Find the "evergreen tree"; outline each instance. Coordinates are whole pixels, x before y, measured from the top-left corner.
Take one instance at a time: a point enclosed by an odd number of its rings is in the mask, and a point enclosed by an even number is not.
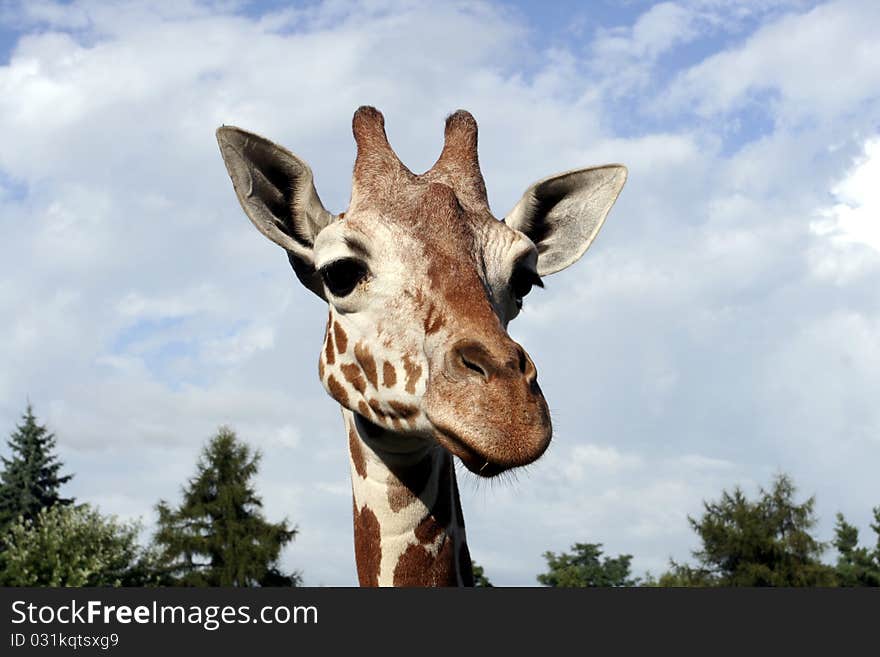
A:
[[[874,507],[873,512],[875,523],[870,525],[877,535],[877,544],[873,550],[858,546],[858,529],[854,526],[847,523],[843,515],[838,512],[833,543],[838,551],[839,555],[836,567],[836,572],[839,584],[847,587],[866,586],[875,587],[880,586],[880,507]]]
[[[620,555],[616,558],[606,557],[600,561],[603,553],[602,544],[576,543],[571,548],[573,553],[562,553],[558,555],[548,551],[543,555],[547,562],[548,572],[537,576],[537,580],[543,585],[551,587],[620,587],[637,586],[639,579],[630,577],[630,566],[632,555]]]
[[[169,578],[176,584],[187,586],[296,586],[300,581],[299,573],[284,574],[279,571],[277,564],[281,549],[294,538],[298,530],[289,528],[286,520],[279,523],[269,523],[261,513],[262,503],[250,482],[257,472],[260,455],[238,440],[234,432],[223,426],[205,448],[198,462],[196,474],[183,490],[183,502],[179,508],[172,508],[163,500],[157,506],[159,517],[155,541],[160,551],[160,559]]]
[[[666,587],[711,587],[719,585],[718,578],[711,572],[705,568],[693,567],[687,564],[681,564],[671,561],[670,570],[664,573],[657,579],[648,574],[642,584],[643,586]]]
[[[474,580],[474,587],[493,587],[493,585],[485,574],[483,567],[472,561],[472,569]]]
[[[21,516],[25,520],[34,520],[42,508],[71,504],[74,499],[60,497],[59,488],[71,479],[72,475],[58,475],[62,465],[53,452],[55,447],[55,436],[43,425],[38,424],[29,403],[22,418],[23,422],[11,436],[7,443],[11,451],[11,458],[2,458],[4,468],[0,476],[0,533]]]
[[[810,534],[816,523],[814,508],[815,501],[812,497],[799,504],[794,501],[796,489],[789,476],[781,474],[776,477],[770,490],[761,489],[758,499],[750,502],[738,486],[731,494],[724,490],[719,502],[704,502],[705,511],[701,519],[687,518],[702,541],[702,549],[693,552],[699,563],[697,567],[673,563],[671,571],[660,577],[659,584],[669,586],[832,586],[836,583],[834,569],[819,560],[826,547]]]

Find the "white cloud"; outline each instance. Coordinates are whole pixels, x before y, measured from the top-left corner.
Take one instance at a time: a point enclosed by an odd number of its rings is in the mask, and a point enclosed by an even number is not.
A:
[[[789,123],[798,123],[816,118],[825,121],[852,110],[856,104],[875,95],[872,91],[880,85],[880,72],[874,64],[880,56],[880,45],[871,35],[876,34],[880,23],[880,8],[875,2],[844,1],[824,3],[804,13],[793,13],[761,27],[740,46],[712,55],[680,75],[670,87],[666,101],[675,109],[690,105],[697,113],[705,116],[742,109],[751,103],[756,107],[770,108],[773,119]]]
[[[630,91],[632,87],[645,85],[658,58],[679,43],[686,43],[698,35],[697,24],[700,16],[694,10],[672,2],[663,2],[653,6],[639,16],[632,26],[622,26],[599,30],[592,44],[596,59],[594,66],[608,76],[608,87],[615,92]]]
[[[232,364],[247,359],[256,352],[272,348],[275,344],[275,332],[273,327],[267,326],[253,326],[232,336],[209,341],[205,346],[203,357],[208,361],[228,364]]]
[[[167,296],[150,298],[138,292],[129,292],[122,297],[117,304],[117,313],[127,320],[140,319],[161,319],[178,318],[201,312],[216,310],[222,306],[223,300],[219,292],[214,286],[203,284],[182,293],[175,293]]]
[[[811,231],[821,238],[810,254],[811,265],[818,277],[845,283],[880,269],[880,186],[877,182],[880,178],[880,139],[872,138],[865,143],[863,155],[854,167],[831,191],[837,201],[833,206],[819,210],[822,218],[811,223]]]
[[[624,469],[636,467],[641,464],[641,459],[636,455],[626,455],[611,446],[588,444],[582,444],[574,447],[562,467],[564,474],[575,484],[581,482],[585,477],[594,476],[598,473],[605,474],[614,474]]]

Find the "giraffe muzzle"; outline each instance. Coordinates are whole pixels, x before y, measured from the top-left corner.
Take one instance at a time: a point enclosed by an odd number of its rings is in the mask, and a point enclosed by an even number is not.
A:
[[[508,338],[505,342],[489,347],[486,343],[472,339],[459,339],[448,349],[432,374],[424,400],[425,413],[435,430],[435,437],[447,450],[459,457],[468,469],[481,476],[490,477],[512,468],[529,464],[541,456],[550,442],[552,429],[548,407],[538,384],[536,367],[522,347]]]

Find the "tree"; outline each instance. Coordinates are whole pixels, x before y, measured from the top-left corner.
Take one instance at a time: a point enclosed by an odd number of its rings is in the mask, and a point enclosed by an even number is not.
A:
[[[839,585],[848,587],[865,586],[875,587],[880,586],[880,507],[874,507],[873,513],[875,521],[871,526],[877,535],[877,544],[873,550],[858,546],[858,529],[854,526],[847,523],[843,515],[838,512],[833,543],[839,554],[837,564],[835,569]]]
[[[216,435],[204,449],[197,465],[197,473],[183,490],[183,502],[179,508],[171,508],[163,499],[157,506],[159,517],[155,541],[160,551],[161,564],[174,584],[188,586],[296,586],[300,581],[299,573],[282,574],[277,564],[282,548],[294,538],[298,530],[289,528],[286,520],[274,524],[267,521],[261,513],[262,503],[250,481],[257,474],[260,454],[238,440],[235,432],[222,426]]]
[[[55,505],[43,508],[34,519],[19,518],[11,525],[3,538],[2,569],[0,573],[0,583],[6,586],[140,586],[155,583],[153,557],[150,552],[141,548],[137,540],[140,528],[136,523],[127,524],[120,522],[113,516],[105,517],[88,505],[69,506]]]
[[[705,568],[693,567],[687,564],[681,564],[671,561],[670,566],[670,570],[662,574],[659,579],[655,579],[649,575],[646,582],[642,585],[648,586],[669,587],[710,587],[719,585],[717,577]]]
[[[71,479],[72,475],[58,475],[62,465],[53,452],[55,445],[55,436],[43,425],[38,424],[29,403],[22,418],[23,422],[11,436],[7,443],[11,451],[11,458],[2,458],[4,468],[0,476],[0,533],[20,516],[27,520],[34,520],[42,508],[73,503],[73,499],[60,497],[59,488]]]
[[[484,572],[484,568],[472,560],[472,569],[474,580],[474,587],[494,587]]]
[[[830,586],[835,585],[834,569],[819,560],[826,547],[810,533],[816,523],[813,497],[799,504],[794,501],[796,489],[790,477],[782,473],[774,479],[771,490],[761,489],[757,500],[750,502],[738,486],[731,494],[724,490],[718,502],[704,502],[704,514],[700,519],[688,518],[690,525],[702,540],[702,548],[693,553],[700,564],[696,567],[672,562],[672,570],[660,577],[660,585],[675,586]]]
[[[537,580],[543,585],[553,587],[614,587],[637,586],[639,579],[630,577],[630,566],[632,555],[620,555],[616,558],[606,557],[600,562],[602,544],[576,543],[571,547],[572,553],[562,553],[558,555],[548,551],[543,555],[547,562],[548,572],[537,576]]]

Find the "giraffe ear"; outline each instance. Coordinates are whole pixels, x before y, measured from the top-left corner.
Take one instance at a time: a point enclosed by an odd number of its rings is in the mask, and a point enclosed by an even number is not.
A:
[[[538,249],[537,274],[544,276],[564,269],[579,259],[591,244],[623,187],[627,177],[627,167],[615,164],[569,171],[543,179],[530,186],[504,220],[510,227],[522,232],[532,240]]]
[[[223,126],[217,130],[216,135],[222,156],[238,199],[247,216],[261,233],[286,250],[295,273],[304,285],[323,298],[323,286],[314,268],[313,251],[314,242],[319,232],[334,220],[334,216],[324,208],[314,187],[312,171],[306,163],[284,148],[260,136],[232,126]]]

